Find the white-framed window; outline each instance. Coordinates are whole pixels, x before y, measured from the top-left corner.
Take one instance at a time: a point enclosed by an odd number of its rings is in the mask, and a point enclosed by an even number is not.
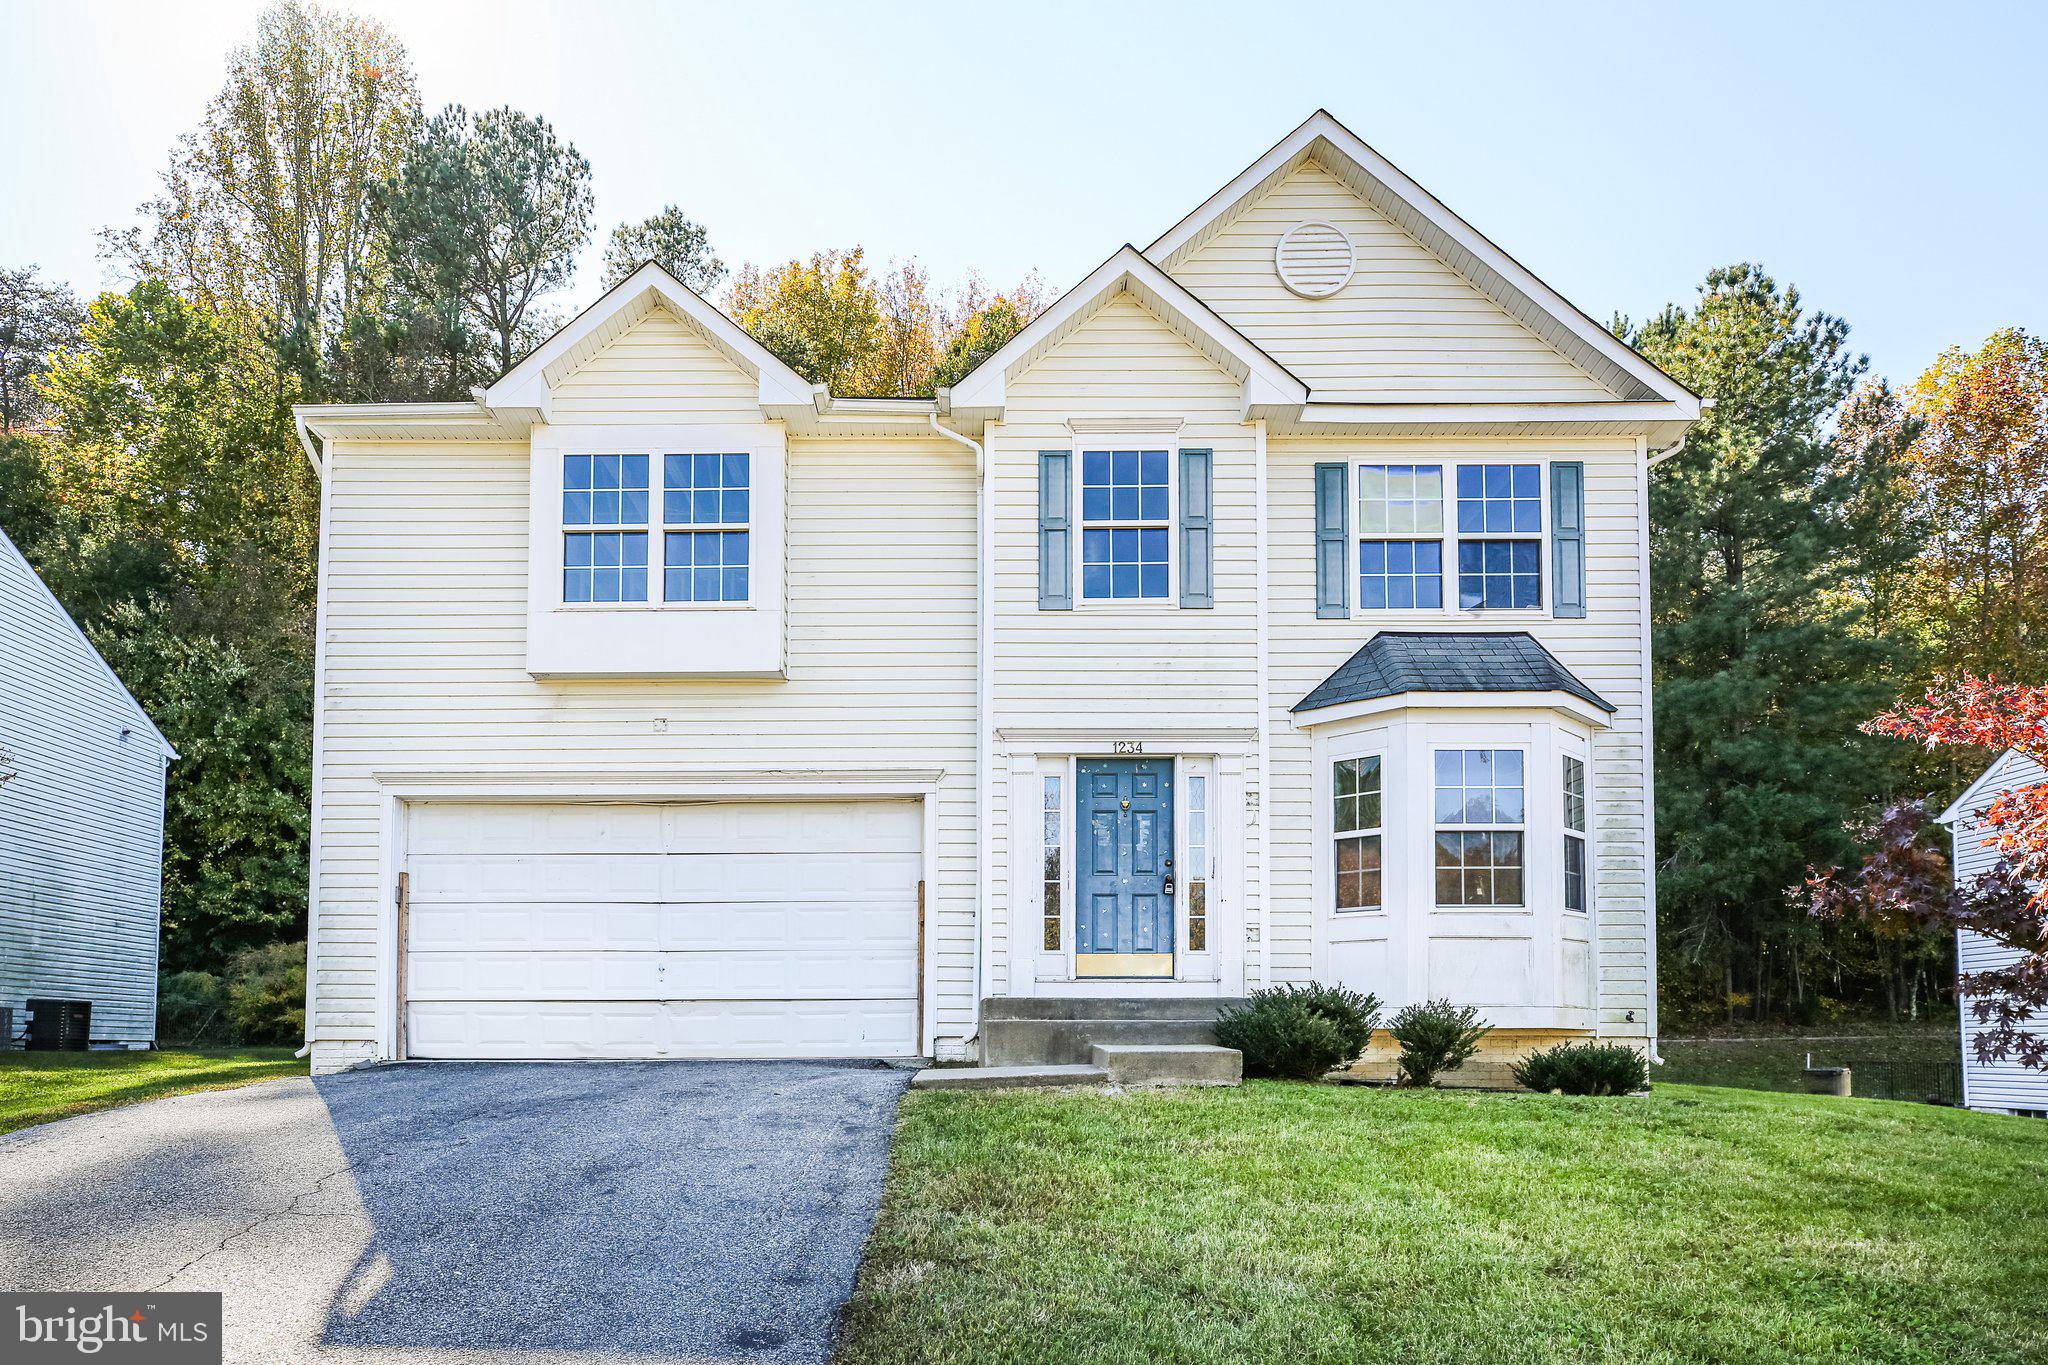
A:
[[[1042,778],[1043,804],[1042,831],[1042,951],[1057,952],[1063,947],[1062,777],[1049,774]]]
[[[751,548],[751,458],[746,452],[664,453],[662,510],[663,568],[663,600],[672,603],[744,603],[749,599]]]
[[[1463,612],[1540,609],[1543,601],[1543,540],[1546,529],[1541,462],[1476,460],[1426,464],[1357,463],[1355,533],[1356,613],[1452,609]]]
[[[1587,878],[1587,846],[1586,765],[1583,759],[1567,754],[1562,756],[1562,829],[1563,904],[1567,911],[1583,913],[1588,909]]]
[[[1191,774],[1186,779],[1186,819],[1187,947],[1190,952],[1207,952],[1208,893],[1210,878],[1208,778],[1204,775]]]
[[[1086,602],[1169,601],[1172,593],[1171,570],[1173,531],[1173,469],[1176,451],[1172,445],[1135,444],[1125,448],[1079,448],[1080,596]]]
[[[1356,469],[1358,489],[1357,599],[1360,610],[1440,609],[1443,605],[1443,538],[1445,530],[1442,465],[1377,465],[1361,464]]]
[[[645,603],[648,593],[648,455],[632,453],[564,454],[562,486],[563,563],[562,596],[563,603]]]
[[[1383,847],[1382,824],[1384,816],[1383,762],[1379,754],[1337,759],[1332,766],[1334,909],[1340,912],[1379,910],[1384,906],[1382,859]]]
[[[1522,906],[1525,902],[1524,872],[1527,819],[1524,751],[1517,749],[1444,748],[1434,751],[1434,875],[1436,904],[1445,907]]]
[[[1541,466],[1535,463],[1460,464],[1456,472],[1458,604],[1462,610],[1538,608],[1542,605],[1542,537],[1544,529]]]

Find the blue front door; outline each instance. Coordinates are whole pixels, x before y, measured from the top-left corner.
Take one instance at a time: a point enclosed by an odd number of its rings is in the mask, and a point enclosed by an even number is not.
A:
[[[1078,766],[1079,788],[1076,928],[1077,976],[1172,976],[1174,944],[1174,867],[1171,759],[1082,760]]]

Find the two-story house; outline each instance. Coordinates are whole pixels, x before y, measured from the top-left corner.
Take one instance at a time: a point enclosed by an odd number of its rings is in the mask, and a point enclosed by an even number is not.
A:
[[[652,265],[622,282],[472,402],[309,407],[299,417],[323,481],[309,1031],[318,1070],[389,1058],[979,1056],[984,1018],[1058,1000],[1211,1002],[1282,981],[1335,980],[1398,1004],[1441,995],[1480,1007],[1505,1050],[1563,1034],[1655,1043],[1646,465],[1698,419],[1700,401],[1571,305],[1329,116],[1319,112],[1144,250],[1126,246],[936,401],[838,396],[805,382],[715,308]]]

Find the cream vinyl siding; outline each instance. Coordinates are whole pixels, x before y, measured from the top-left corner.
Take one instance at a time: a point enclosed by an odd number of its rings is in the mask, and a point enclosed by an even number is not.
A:
[[[1315,905],[1311,736],[1293,726],[1290,709],[1379,629],[1527,630],[1600,695],[1618,707],[1610,728],[1594,734],[1588,783],[1599,1031],[1610,1036],[1646,1036],[1653,990],[1646,873],[1651,815],[1645,777],[1647,662],[1643,651],[1641,469],[1634,442],[1555,439],[1455,441],[1273,438],[1268,449],[1271,771],[1266,826],[1269,838],[1272,962],[1275,980],[1307,980],[1311,974]],[[1562,620],[1526,612],[1464,613],[1452,618],[1439,611],[1378,612],[1348,620],[1318,620],[1315,612],[1314,465],[1319,462],[1441,463],[1470,458],[1525,462],[1582,461],[1585,467],[1588,612],[1584,620]],[[1546,540],[1543,549],[1547,613],[1551,550]],[[1455,567],[1446,558],[1446,595],[1455,593]],[[1389,800],[1426,800],[1420,793],[1393,793]]]
[[[379,980],[380,854],[386,837],[377,773],[403,770],[527,779],[550,773],[585,782],[642,774],[775,775],[801,796],[806,773],[836,769],[940,770],[935,885],[927,888],[927,925],[936,959],[937,1031],[942,1039],[972,1032],[974,935],[975,478],[964,451],[935,437],[788,442],[787,517],[789,680],[536,682],[524,669],[528,453],[526,445],[335,442],[330,446],[323,731],[319,816],[316,1002],[310,1030],[327,1065],[369,1055],[391,982]],[[643,376],[619,389],[687,401],[647,355],[690,351],[664,313],[649,319],[557,389],[556,403],[589,391],[588,374]],[[591,397],[577,420],[649,423],[675,419],[676,408],[639,409]]]
[[[28,997],[91,1000],[90,1038],[146,1046],[155,1036],[167,750],[154,728],[4,533],[0,533],[0,772],[13,775],[0,783],[0,1006],[12,1006],[16,1030],[26,1029],[25,1001]]]
[[[2048,1110],[2048,1075],[2015,1059],[1983,1064],[1975,1058],[1975,1041],[1982,1028],[1975,1019],[1968,996],[1961,1000],[1960,1042],[1965,1104],[1970,1108],[1994,1110]],[[1982,823],[1974,815],[2003,792],[2037,783],[2048,777],[2036,764],[2016,754],[2007,754],[1995,766],[1991,780],[1956,818],[1953,827],[1953,863],[1956,882],[1964,885],[1996,866],[1997,854],[1984,845]],[[2020,957],[2019,951],[1969,931],[1957,932],[1958,972],[1982,971],[2010,965]],[[2033,1032],[2048,1031],[2048,1020],[2034,1024]]]
[[[756,423],[761,420],[757,384],[671,310],[656,306],[624,333],[556,384],[552,390],[552,420],[566,424],[641,424],[674,421],[701,423]]]
[[[1169,273],[1307,384],[1318,401],[1445,402],[1541,402],[1601,400],[1615,397],[1314,161],[1309,160],[1244,209],[1214,237]],[[1275,252],[1283,233],[1305,220],[1329,221],[1349,235],[1358,259],[1351,282],[1330,298],[1306,299],[1288,290],[1276,271]]]
[[[1240,420],[1241,387],[1131,296],[1122,293],[1106,302],[1057,347],[1008,384],[1005,420],[989,437],[994,501],[994,724],[1003,728],[1256,727],[1257,721],[1257,635],[1254,431]],[[1177,426],[1165,447],[1212,449],[1214,607],[1178,608],[1178,484],[1174,490],[1175,591],[1166,600],[1108,604],[1084,601],[1077,572],[1073,611],[1038,610],[1038,452],[1148,445]],[[997,857],[992,961],[1005,961],[1010,944],[1008,858]],[[1160,420],[1161,433],[1075,436],[1066,423],[1091,419]],[[1039,812],[1020,812],[1016,838],[1023,863],[1034,861]],[[1006,826],[1007,782],[996,783],[996,829]],[[1255,887],[1257,850],[1247,849],[1246,880]],[[1074,542],[1082,535],[1076,507]]]

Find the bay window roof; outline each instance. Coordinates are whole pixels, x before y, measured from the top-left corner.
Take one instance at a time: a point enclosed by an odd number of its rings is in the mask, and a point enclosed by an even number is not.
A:
[[[1611,715],[1617,709],[1568,670],[1528,632],[1379,632],[1291,709],[1297,713],[1415,693],[1564,693]]]

